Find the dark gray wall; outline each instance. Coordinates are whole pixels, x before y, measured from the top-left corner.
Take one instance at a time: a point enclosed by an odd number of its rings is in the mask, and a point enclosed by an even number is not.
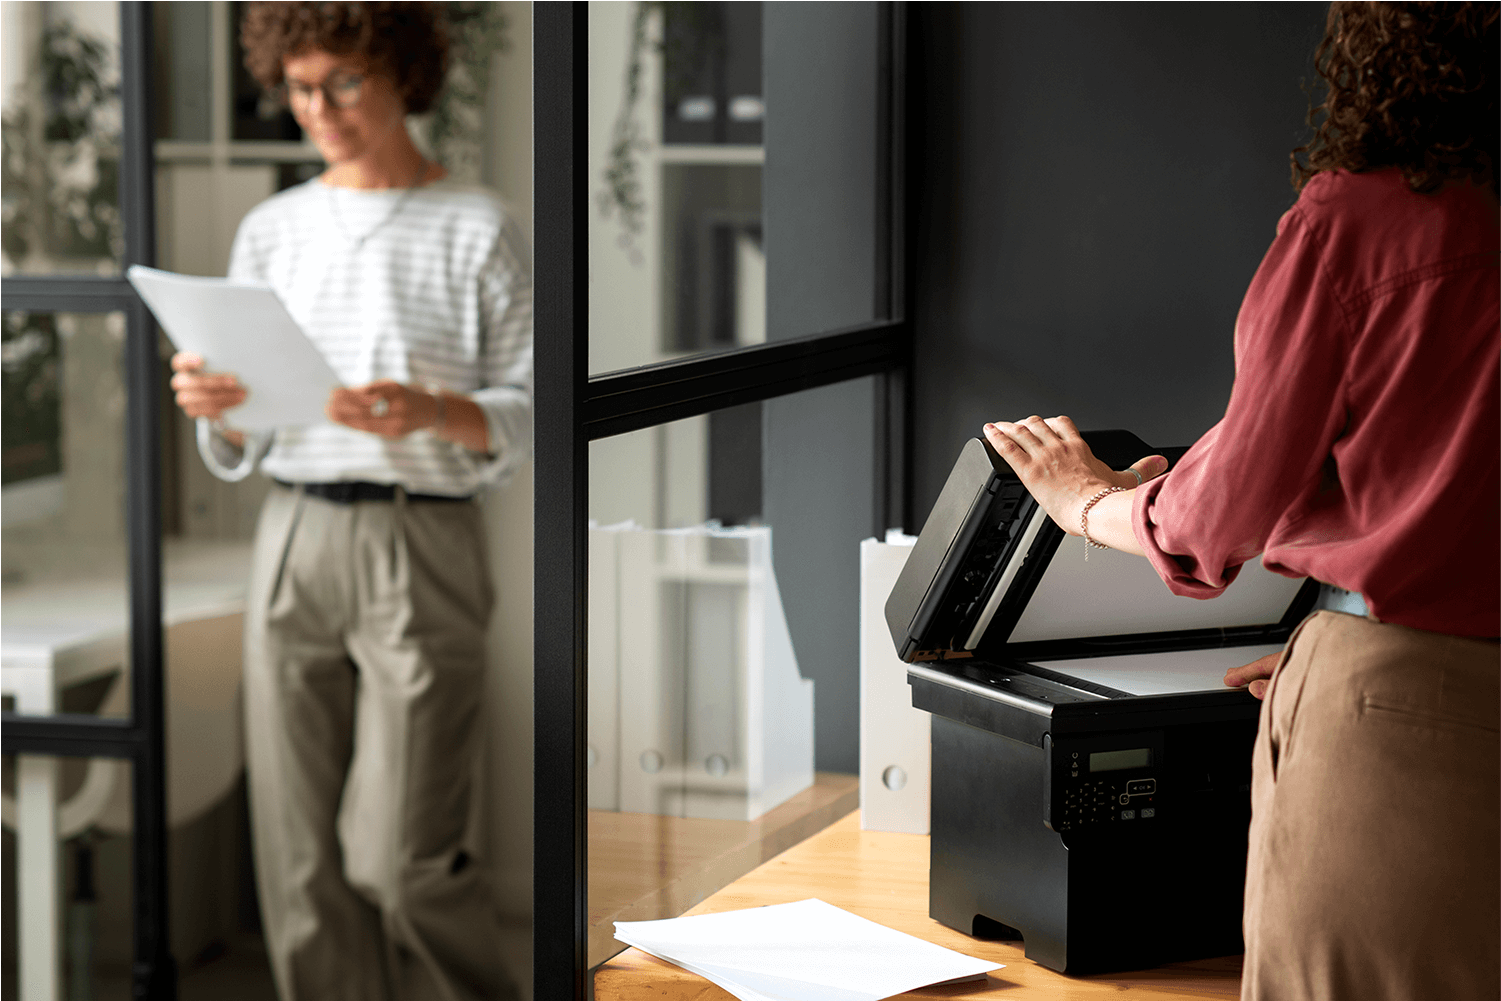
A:
[[[763,63],[767,109],[763,182],[769,338],[776,340],[835,330],[871,320],[875,305],[876,4],[862,3],[768,3],[764,9]],[[859,542],[873,531],[875,389],[868,378],[768,401],[763,406],[763,515],[772,528],[776,573],[801,673],[815,681],[815,760],[817,769],[857,773],[859,745]]]
[[[919,98],[912,118],[916,361],[915,520],[924,519],[962,443],[988,419],[1068,412],[1085,427],[1125,427],[1163,446],[1191,442],[1219,417],[1232,379],[1231,339],[1238,302],[1292,196],[1286,152],[1305,137],[1303,90],[1325,14],[1323,5],[1143,5],[913,4],[910,73]],[[770,3],[765,9],[766,162],[763,176],[769,336],[778,340],[870,320],[874,305],[875,15],[872,3]],[[802,673],[816,681],[815,732],[817,768],[851,772],[858,769],[858,541],[872,532],[874,389],[865,381],[766,402],[763,413],[763,514],[773,530],[777,575]]]
[[[1327,7],[1321,4],[926,4],[913,4],[912,70],[920,97],[914,121],[916,385],[915,523],[924,520],[960,447],[987,420],[1068,413],[1084,428],[1124,427],[1157,445],[1190,444],[1221,416],[1232,380],[1232,331],[1240,299],[1294,194],[1288,183],[1287,151],[1305,140],[1306,92]]]

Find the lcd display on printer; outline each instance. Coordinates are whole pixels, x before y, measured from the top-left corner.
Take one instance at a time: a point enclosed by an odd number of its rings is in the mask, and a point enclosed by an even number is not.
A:
[[[1090,753],[1089,758],[1089,772],[1094,773],[1124,770],[1150,766],[1152,757],[1150,748],[1132,748],[1134,749],[1118,750]]]
[[[932,713],[930,915],[963,933],[998,929],[1023,938],[1028,958],[1070,974],[1122,970],[1238,952],[1251,760],[1259,703],[1245,691],[1224,687],[1223,672],[1278,649],[1312,604],[1314,585],[1248,563],[1221,597],[1207,601],[1174,596],[1143,558],[1108,550],[1090,553],[1053,523],[987,442],[967,442],[888,599],[886,613],[894,644],[907,665],[914,706]],[[1117,431],[1084,434],[1096,457],[1117,470],[1157,451],[1175,461],[1185,449],[1153,449],[1131,434]],[[1121,899],[1132,899],[1137,919],[1124,928],[1116,919]]]

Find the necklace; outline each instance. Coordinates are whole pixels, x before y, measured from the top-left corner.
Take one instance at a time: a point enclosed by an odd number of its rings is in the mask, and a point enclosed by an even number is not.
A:
[[[355,236],[349,229],[342,218],[338,205],[338,198],[335,186],[328,185],[329,199],[331,215],[336,226],[344,237],[353,245],[353,251],[358,252],[369,238],[380,230],[398,214],[417,187],[418,183],[427,172],[428,165],[426,159],[422,157],[417,170],[408,186],[404,188],[389,211],[376,224],[361,235]]]

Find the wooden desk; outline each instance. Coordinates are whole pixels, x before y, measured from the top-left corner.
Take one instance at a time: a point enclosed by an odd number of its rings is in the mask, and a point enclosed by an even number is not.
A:
[[[596,966],[625,948],[613,936],[614,921],[649,920],[678,915],[785,850],[857,810],[859,799],[858,776],[817,772],[814,784],[753,822],[659,816],[650,814],[590,811],[588,819],[589,869],[589,965]]]
[[[1155,970],[1088,977],[1067,977],[1027,960],[1019,944],[977,941],[941,925],[927,917],[929,840],[926,836],[860,831],[857,812],[763,864],[685,913],[699,914],[794,901],[814,896],[874,921],[967,954],[1007,965],[990,974],[986,984],[969,984],[911,992],[913,997],[966,998],[1038,997],[1071,1001],[1116,996],[1125,989],[1142,998],[1238,998],[1241,956],[1170,965]],[[599,967],[593,984],[598,1001],[660,1001],[665,998],[690,998],[696,1001],[732,1001],[732,996],[706,980],[631,948]],[[1017,987],[1029,989],[1021,996],[1011,993]]]

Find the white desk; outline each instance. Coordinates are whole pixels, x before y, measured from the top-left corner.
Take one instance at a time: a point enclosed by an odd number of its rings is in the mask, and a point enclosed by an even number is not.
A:
[[[118,671],[105,707],[106,714],[128,714],[129,617],[126,563],[123,552],[58,552],[27,578],[0,591],[0,692],[14,698],[17,713],[46,716],[56,712],[62,690]],[[31,1001],[53,1001],[60,996],[60,834],[70,835],[94,820],[111,799],[126,762],[92,759],[83,787],[65,803],[58,804],[58,760],[47,756],[18,755],[16,765],[16,807],[13,821],[17,843],[21,995]],[[249,543],[171,541],[164,547],[164,629],[219,619],[238,619],[243,610],[250,555]],[[224,664],[177,664],[179,673],[202,673],[218,689],[238,677],[238,657],[229,671]],[[238,744],[237,730],[227,739]]]

